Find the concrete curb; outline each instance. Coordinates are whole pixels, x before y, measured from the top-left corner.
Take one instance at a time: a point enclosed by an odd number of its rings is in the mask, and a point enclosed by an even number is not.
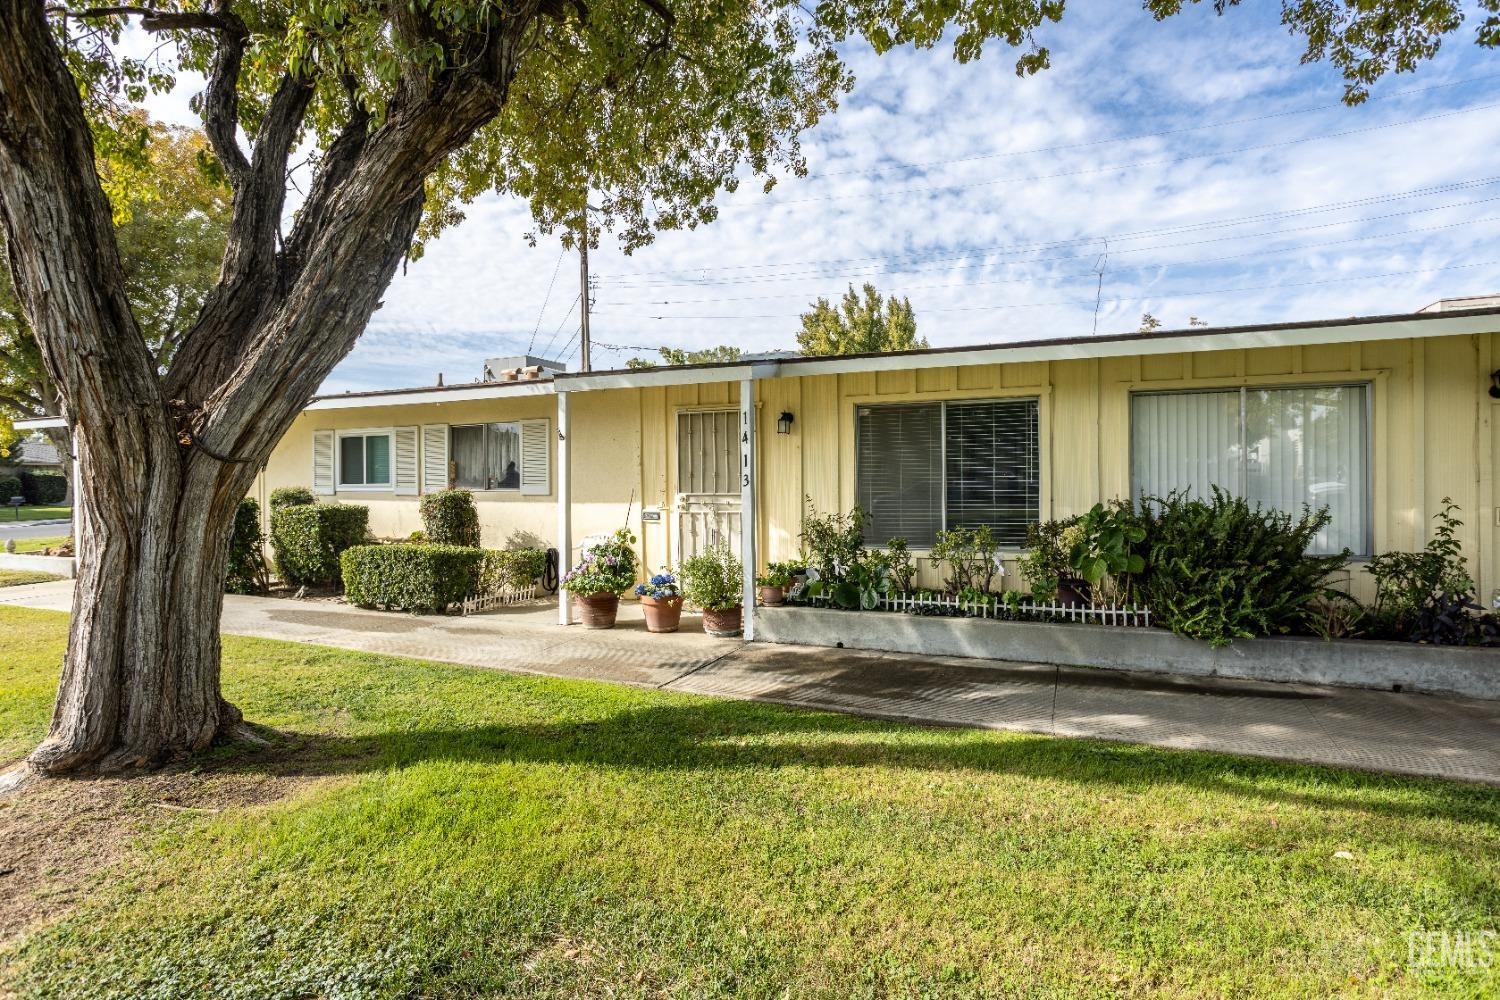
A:
[[[828,646],[936,656],[950,656],[1198,676],[1406,691],[1500,700],[1500,650],[1363,640],[1324,641],[1316,639],[1283,637],[1239,641],[1219,650],[1162,630],[1078,624],[1015,623],[975,619],[928,618],[890,612],[853,612],[813,608],[756,608],[756,641]]]
[[[24,570],[53,573],[72,579],[76,576],[76,564],[74,557],[62,556],[51,556],[28,554],[16,554],[0,552],[0,569]]]

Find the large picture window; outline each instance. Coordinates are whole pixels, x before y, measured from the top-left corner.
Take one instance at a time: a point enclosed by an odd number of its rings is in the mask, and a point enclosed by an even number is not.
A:
[[[338,489],[392,489],[391,435],[390,431],[368,432],[340,433],[338,437]]]
[[[519,490],[521,486],[521,425],[517,422],[451,426],[449,459],[452,464],[452,481],[454,486],[474,490]]]
[[[1132,401],[1132,480],[1135,495],[1163,496],[1175,490],[1202,498],[1216,485],[1255,504],[1296,514],[1305,506],[1330,509],[1331,521],[1315,540],[1313,552],[1326,555],[1347,548],[1356,555],[1370,554],[1369,426],[1368,389],[1364,384],[1281,388],[1244,388],[1195,392],[1137,394]]]
[[[1003,545],[1021,545],[1028,525],[1039,518],[1039,461],[1038,402],[1033,399],[970,402],[959,401],[860,408],[857,413],[856,477],[858,501],[868,512],[867,539],[881,545],[895,537],[905,538],[913,547],[930,547],[941,529],[989,526]]]

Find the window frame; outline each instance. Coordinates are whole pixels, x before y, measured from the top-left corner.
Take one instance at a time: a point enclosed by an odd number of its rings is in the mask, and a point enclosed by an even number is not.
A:
[[[1033,390],[1012,394],[996,394],[992,392],[969,396],[947,396],[937,399],[912,398],[897,400],[857,400],[853,401],[854,415],[853,451],[854,467],[853,490],[856,503],[860,493],[859,424],[863,410],[936,406],[939,410],[939,519],[939,531],[949,531],[948,506],[948,406],[994,403],[1033,403],[1036,408],[1037,432],[1036,467],[1037,519],[1049,505],[1047,477],[1048,441],[1047,416],[1043,398],[1048,393]],[[999,552],[1010,554],[1024,552],[1024,543],[1001,542]],[[930,552],[931,543],[912,543],[909,548],[915,553]]]
[[[395,492],[395,452],[394,427],[336,429],[333,459],[335,492]],[[370,437],[383,437],[387,438],[389,478],[385,483],[347,483],[343,481],[343,440],[350,438],[366,439]],[[367,470],[367,449],[362,439],[361,448],[362,470]]]
[[[1134,401],[1137,396],[1153,396],[1235,392],[1239,401],[1238,438],[1240,455],[1238,481],[1234,496],[1244,498],[1248,484],[1247,398],[1250,391],[1271,391],[1328,388],[1360,388],[1364,393],[1365,451],[1363,515],[1365,526],[1361,552],[1351,552],[1351,563],[1368,562],[1375,555],[1376,509],[1375,482],[1376,442],[1375,437],[1375,396],[1378,388],[1375,379],[1367,377],[1346,378],[1262,382],[1234,381],[1216,385],[1198,385],[1182,388],[1133,388],[1128,392],[1127,409],[1128,426],[1127,463],[1131,501],[1137,499],[1140,493],[1136,479],[1135,454],[1136,450]]]
[[[463,488],[477,494],[499,493],[508,495],[520,493],[525,474],[525,468],[523,418],[514,420],[476,421],[448,424],[447,437],[448,460],[451,471],[449,478],[450,484],[456,484],[458,479],[454,456],[453,433],[456,429],[480,427],[487,437],[491,425],[501,425],[512,427],[516,435],[517,445],[517,485],[513,487],[474,488],[450,486],[450,488]]]

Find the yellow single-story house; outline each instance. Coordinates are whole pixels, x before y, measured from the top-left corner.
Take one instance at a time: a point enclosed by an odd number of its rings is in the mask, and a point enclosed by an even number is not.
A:
[[[1013,568],[1028,522],[1082,513],[1102,499],[1218,486],[1276,508],[1329,507],[1333,515],[1318,547],[1354,553],[1351,587],[1368,597],[1359,563],[1375,553],[1424,546],[1444,496],[1462,508],[1464,551],[1486,604],[1500,587],[1495,469],[1500,463],[1500,309],[1458,300],[1411,314],[1063,339],[841,357],[766,356],[720,364],[569,373],[530,358],[496,360],[476,383],[318,397],[311,401],[271,457],[256,486],[263,502],[277,486],[306,485],[326,499],[366,504],[375,535],[400,538],[419,528],[418,494],[455,485],[475,490],[486,545],[539,541],[573,557],[581,540],[625,525],[637,535],[644,567],[670,566],[717,538],[739,546],[746,564],[747,607],[755,569],[797,555],[805,499],[821,512],[865,506],[871,543],[903,536],[919,556],[945,526],[989,524],[1008,546],[1008,587],[1022,585]]]

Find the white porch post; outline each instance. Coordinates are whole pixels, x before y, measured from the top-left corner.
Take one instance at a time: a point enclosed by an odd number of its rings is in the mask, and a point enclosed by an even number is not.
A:
[[[741,442],[741,558],[743,566],[742,587],[744,638],[749,641],[754,639],[754,629],[757,524],[756,513],[756,417],[753,378],[745,378],[740,381],[739,396],[742,437]]]
[[[565,626],[571,624],[571,607],[568,593],[561,587],[561,581],[571,567],[571,477],[569,435],[569,395],[565,392],[557,392],[555,396],[557,417],[557,539],[559,580],[558,601],[558,623]]]

